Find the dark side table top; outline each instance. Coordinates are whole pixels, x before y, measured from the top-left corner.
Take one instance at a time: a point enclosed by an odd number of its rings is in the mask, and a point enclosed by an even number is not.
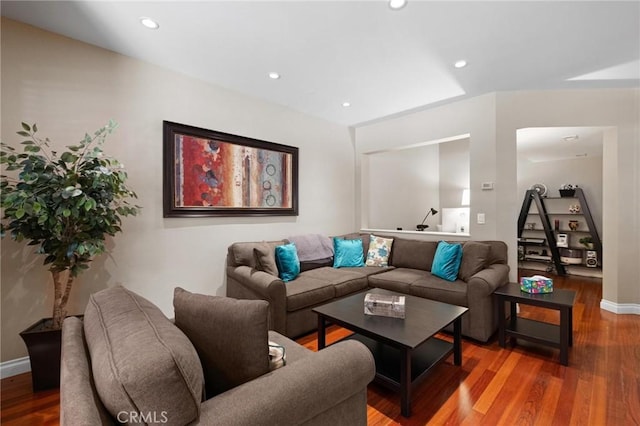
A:
[[[556,309],[563,306],[573,307],[575,300],[576,292],[572,290],[562,289],[555,289],[550,293],[529,293],[521,291],[519,283],[509,283],[494,290],[494,294],[508,300],[535,306],[548,307]]]
[[[347,328],[362,334],[374,335],[381,341],[410,348],[416,348],[467,311],[468,308],[448,304],[422,298],[375,288],[313,308],[313,311],[328,319],[333,320],[339,324],[347,325]],[[367,293],[374,293],[401,296],[405,296],[406,312],[406,318],[403,319],[369,315],[364,315],[364,298]]]

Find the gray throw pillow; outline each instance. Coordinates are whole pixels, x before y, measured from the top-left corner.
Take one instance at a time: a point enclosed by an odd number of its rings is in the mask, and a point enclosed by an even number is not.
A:
[[[103,404],[114,418],[124,419],[118,413],[150,413],[167,425],[187,425],[199,418],[204,378],[201,364],[195,349],[186,336],[154,304],[134,293],[119,286],[101,291],[91,295],[84,315],[84,330],[87,344],[90,354],[92,371],[96,389]]]
[[[174,296],[175,323],[188,337],[196,349],[201,360],[204,373],[207,399],[269,372],[268,341],[268,302],[260,300],[239,300],[218,296],[209,296],[191,293],[181,288],[175,288]]]
[[[257,245],[254,249],[254,254],[256,258],[256,269],[260,270],[275,276],[278,277],[279,273],[276,262],[275,255],[275,245],[266,243],[262,243]]]
[[[461,263],[458,275],[459,278],[466,282],[474,275],[478,272],[486,268],[491,254],[491,246],[487,244],[474,241],[466,241],[463,246]]]

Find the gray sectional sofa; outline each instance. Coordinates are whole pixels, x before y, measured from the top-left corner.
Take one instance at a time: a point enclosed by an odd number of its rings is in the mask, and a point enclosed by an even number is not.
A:
[[[317,329],[317,318],[311,308],[338,298],[376,287],[466,307],[470,309],[463,317],[462,332],[464,336],[486,343],[497,329],[497,318],[493,291],[508,282],[507,245],[500,241],[463,241],[463,255],[458,279],[452,282],[433,276],[430,272],[438,242],[387,236],[394,239],[388,267],[369,266],[352,268],[334,268],[327,263],[320,262],[312,269],[303,271],[295,280],[284,283],[273,269],[264,266],[268,264],[264,257],[273,252],[277,245],[284,244],[286,240],[263,242],[240,242],[232,244],[228,249],[227,262],[227,295],[238,299],[261,299],[269,302],[269,328],[293,338]],[[347,239],[361,238],[363,242],[363,254],[365,258],[368,250],[370,233],[354,233],[340,237]]]

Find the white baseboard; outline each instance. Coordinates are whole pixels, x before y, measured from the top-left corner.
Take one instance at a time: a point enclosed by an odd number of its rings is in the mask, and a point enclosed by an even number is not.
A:
[[[7,361],[0,363],[0,378],[4,379],[5,378],[13,376],[31,371],[30,366],[29,356]]]
[[[633,314],[640,315],[640,304],[626,303],[617,303],[602,299],[600,303],[600,308],[617,314]]]

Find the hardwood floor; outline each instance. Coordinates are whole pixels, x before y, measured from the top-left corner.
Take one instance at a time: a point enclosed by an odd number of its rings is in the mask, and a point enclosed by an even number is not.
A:
[[[464,339],[463,344],[463,366],[455,367],[450,359],[438,367],[414,390],[413,416],[407,420],[400,415],[398,395],[372,383],[368,390],[368,425],[375,425],[593,425],[640,425],[640,315],[617,315],[600,309],[601,281],[597,279],[573,277],[554,277],[554,287],[576,290],[577,295],[574,311],[574,345],[569,354],[569,367],[559,365],[559,350],[520,341],[515,348],[500,348],[495,337],[485,345]],[[1,421],[3,425],[51,425],[59,423],[59,395],[57,391],[31,393],[29,373],[1,380]],[[555,323],[559,322],[559,312],[521,305],[521,316]],[[327,340],[329,344],[347,335],[348,331],[335,326],[330,328]],[[314,333],[297,340],[305,346],[316,351],[317,341]]]

